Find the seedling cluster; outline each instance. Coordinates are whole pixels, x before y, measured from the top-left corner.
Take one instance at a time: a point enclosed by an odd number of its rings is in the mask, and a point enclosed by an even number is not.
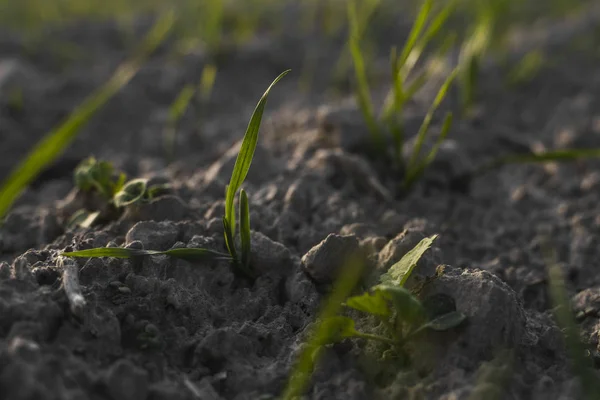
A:
[[[443,312],[427,310],[415,294],[404,287],[421,256],[427,251],[437,236],[433,236],[424,239],[419,243],[399,261],[390,267],[389,271],[380,277],[380,283],[374,286],[364,293],[347,299],[344,304],[346,307],[366,313],[373,316],[386,327],[387,336],[360,332],[355,329],[355,321],[349,317],[339,316],[327,319],[323,323],[327,324],[330,335],[324,342],[334,342],[349,338],[360,338],[382,342],[390,346],[390,351],[386,352],[385,357],[405,358],[404,345],[427,329],[438,331],[444,331],[457,327],[467,318],[464,314],[458,311]]]
[[[89,157],[80,163],[75,170],[74,177],[76,187],[83,193],[93,196],[98,196],[108,209],[119,212],[126,207],[141,203],[150,201],[169,190],[169,186],[164,184],[148,184],[148,179],[138,178],[127,181],[126,175],[122,172],[116,173],[111,163],[103,160],[97,160],[93,157]],[[75,226],[88,227],[92,225],[101,214],[101,210],[92,210],[80,209],[72,215],[67,224],[68,227]]]
[[[138,256],[166,255],[187,260],[192,260],[208,257],[231,260],[236,270],[251,278],[255,277],[250,264],[251,242],[250,213],[247,193],[241,187],[249,171],[258,141],[258,136],[263,115],[269,93],[273,86],[287,74],[289,69],[278,76],[267,89],[259,101],[252,115],[242,142],[225,195],[225,213],[223,221],[225,244],[229,255],[202,248],[173,249],[166,251],[144,250],[137,250],[121,248],[97,248],[79,251],[62,253],[66,257],[107,257],[128,258]],[[82,191],[95,190],[111,201],[115,207],[122,207],[151,198],[162,188],[153,186],[147,187],[147,180],[137,179],[125,183],[126,178],[124,174],[119,174],[118,178],[114,178],[114,171],[109,163],[90,158],[82,163],[77,169],[75,175],[76,184]],[[241,245],[239,251],[236,249],[235,238],[237,232],[236,225],[236,215],[234,204],[238,191],[240,191],[239,202],[239,235]],[[82,218],[85,222],[89,217]]]
[[[429,80],[428,71],[423,72],[409,82],[409,77],[427,46],[440,31],[449,17],[454,6],[454,2],[449,2],[432,18],[431,13],[434,0],[425,0],[399,56],[395,47],[391,52],[391,64],[392,88],[387,97],[380,115],[376,116],[370,92],[364,58],[361,48],[362,28],[358,17],[357,2],[348,1],[349,44],[355,71],[357,101],[370,133],[374,155],[387,155],[385,132],[389,132],[393,143],[391,157],[397,169],[403,173],[402,189],[408,190],[419,178],[434,159],[442,142],[447,136],[452,123],[452,113],[446,113],[441,130],[431,150],[425,155],[421,156],[421,150],[428,134],[433,115],[444,99],[459,69],[451,72],[440,88],[417,133],[415,145],[408,160],[404,160],[405,128],[402,119],[404,107],[424,85]]]

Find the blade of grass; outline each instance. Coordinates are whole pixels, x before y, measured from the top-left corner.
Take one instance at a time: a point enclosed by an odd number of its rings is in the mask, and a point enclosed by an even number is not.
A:
[[[452,124],[453,116],[451,112],[448,112],[445,117],[440,134],[436,140],[435,144],[428,154],[417,167],[411,170],[407,171],[405,179],[405,187],[409,188],[421,177],[428,165],[433,162],[442,143],[446,139]]]
[[[164,133],[164,143],[168,160],[172,161],[175,154],[175,146],[177,135],[177,124],[187,109],[195,93],[195,89],[193,85],[187,84],[180,92],[169,108],[167,126]]]
[[[286,75],[291,71],[287,69],[277,77],[266,90],[255,108],[244,136],[242,144],[236,160],[230,181],[227,188],[225,206],[225,217],[232,240],[236,230],[236,222],[235,211],[233,205],[235,195],[246,177],[251,164],[255,149],[257,145],[259,130],[264,110],[269,93],[273,86]],[[232,241],[229,245],[233,248],[234,245]]]
[[[431,40],[439,33],[451,14],[455,7],[455,1],[449,1],[447,5],[439,12],[431,22],[423,35],[419,39],[419,35],[423,28],[431,9],[431,4],[429,7],[424,3],[419,14],[419,18],[425,18],[425,21],[414,24],[401,56],[395,62],[395,66],[393,74],[394,81],[398,80],[402,82],[407,78],[420,58],[424,50]],[[405,102],[413,97],[416,92],[423,86],[427,79],[427,71],[423,71],[413,82],[411,88],[407,90],[403,97],[403,102]],[[391,91],[385,98],[383,110],[383,115],[386,116],[394,110],[393,99],[396,94]],[[410,42],[414,36],[416,38],[412,44]]]
[[[332,335],[328,331],[328,325],[323,323],[317,323],[310,333],[308,341],[299,356],[290,374],[288,382],[282,396],[282,400],[295,400],[304,393],[310,381],[312,371],[317,361],[318,363],[318,357],[313,357],[314,351],[320,344],[325,342]],[[346,263],[334,285],[331,293],[325,301],[318,315],[318,321],[325,321],[336,316],[342,305],[356,286],[362,273],[364,266],[358,259],[352,258]]]
[[[242,264],[245,269],[249,270],[251,246],[250,218],[249,211],[249,204],[247,195],[244,189],[242,189],[240,195],[240,233],[242,256]]]
[[[109,80],[101,87],[86,99],[71,114],[62,124],[48,133],[29,153],[26,157],[12,172],[3,184],[0,190],[0,222],[20,194],[41,171],[61,155],[75,138],[83,126],[101,107],[132,79],[139,69],[148,55],[157,48],[166,37],[174,22],[174,13],[167,13],[158,21],[147,35],[137,55],[120,66]]]
[[[142,256],[148,256],[165,255],[190,261],[200,260],[208,258],[219,259],[230,259],[229,255],[219,252],[207,249],[199,248],[184,248],[172,249],[164,251],[131,249],[123,248],[94,248],[78,251],[61,253],[65,257],[86,258],[109,257],[123,259]]]
[[[417,63],[426,47],[431,41],[440,31],[450,16],[456,5],[456,1],[449,1],[446,5],[433,19],[425,32],[418,40],[410,51],[405,61],[402,65],[402,74],[406,78]]]
[[[393,78],[393,90],[392,103],[390,109],[389,115],[384,115],[384,117],[388,122],[392,136],[394,139],[396,161],[399,165],[401,169],[404,167],[403,163],[402,152],[404,141],[404,127],[401,121],[402,117],[402,107],[404,96],[403,82],[399,73],[398,72],[398,63],[397,48],[393,47],[390,55],[391,67],[391,71]]]
[[[417,161],[430,126],[434,113],[444,99],[449,89],[449,88],[457,74],[458,70],[456,68],[447,78],[442,85],[425,117],[423,122],[417,134],[415,145],[408,162],[408,169],[409,171],[417,167]]]
[[[216,79],[217,71],[217,67],[213,64],[208,64],[204,66],[202,72],[199,87],[202,99],[205,103],[210,98],[214,85]]]
[[[600,158],[600,148],[591,149],[583,148],[574,148],[572,149],[554,150],[537,153],[527,154],[513,154],[499,157],[485,164],[474,172],[473,175],[477,175],[485,173],[493,169],[509,164],[543,163],[552,162],[569,162],[592,158]]]
[[[371,136],[376,152],[383,150],[383,141],[379,126],[374,114],[373,107],[363,55],[360,46],[360,38],[358,35],[358,20],[355,1],[348,1],[348,16],[350,27],[350,32],[349,43],[352,59],[354,66],[356,82],[357,87],[356,92],[358,104]]]
[[[433,3],[433,0],[424,0],[415,20],[408,37],[399,59],[399,65],[402,66],[405,64],[421,33],[430,14]]]

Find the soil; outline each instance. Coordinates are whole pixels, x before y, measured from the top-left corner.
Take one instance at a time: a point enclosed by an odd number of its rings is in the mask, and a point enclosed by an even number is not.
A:
[[[290,34],[259,38],[220,57],[213,97],[207,104],[191,106],[178,126],[175,162],[168,162],[162,140],[169,106],[186,83],[196,83],[209,57],[202,52],[175,57],[166,43],[119,94],[93,118],[67,152],[24,193],[0,229],[0,399],[59,399],[168,400],[179,399],[275,399],[285,386],[290,370],[343,256],[359,247],[368,252],[372,268],[385,270],[425,236],[440,234],[433,247],[416,269],[425,276],[444,263],[444,273],[426,290],[450,296],[469,321],[459,330],[425,338],[410,369],[386,369],[369,360],[361,341],[349,341],[326,349],[306,396],[311,399],[446,398],[569,399],[583,398],[578,381],[570,370],[561,333],[552,318],[545,259],[541,256],[545,238],[549,237],[563,272],[592,365],[598,365],[598,331],[600,327],[600,209],[600,161],[502,167],[457,188],[454,178],[496,155],[539,148],[600,147],[600,86],[598,34],[590,24],[567,39],[541,43],[548,60],[533,80],[509,88],[501,76],[504,70],[492,62],[482,70],[476,114],[457,119],[440,156],[410,194],[399,191],[399,179],[364,152],[368,133],[344,84],[334,97],[329,90],[340,43]],[[0,36],[0,179],[4,177],[35,142],[105,80],[131,50],[113,24],[87,22],[51,31],[45,40],[75,46],[68,58],[43,42],[32,48],[20,35],[6,32]],[[260,95],[275,76],[289,67],[295,70],[272,90],[252,169],[244,186],[250,198],[253,248],[252,264],[259,274],[253,282],[235,274],[227,261],[189,262],[162,257],[138,259],[80,259],[75,261],[86,304],[83,309],[72,309],[63,289],[62,250],[114,246],[162,250],[179,247],[206,247],[223,252],[223,195],[247,121]],[[167,179],[175,191],[127,212],[117,220],[88,228],[64,230],[64,200],[73,189],[73,167],[89,154],[111,161],[130,176]],[[433,98],[438,82],[433,82],[407,108],[408,133],[414,133]],[[308,52],[319,61],[310,90],[299,90],[300,70]],[[22,90],[22,107],[10,101],[14,88]],[[496,364],[505,350],[512,350],[511,364]],[[401,37],[409,25],[407,20],[393,32]],[[441,108],[457,110],[455,98]],[[438,131],[442,119],[436,116],[432,129]]]

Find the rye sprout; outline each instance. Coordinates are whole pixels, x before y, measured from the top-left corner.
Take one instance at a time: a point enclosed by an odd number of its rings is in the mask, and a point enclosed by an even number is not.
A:
[[[235,197],[246,177],[252,162],[253,157],[258,141],[258,135],[263,114],[269,93],[273,86],[291,70],[287,70],[278,76],[267,89],[259,101],[252,115],[245,134],[234,166],[229,184],[227,186],[225,200],[225,214],[223,218],[224,232],[226,246],[234,262],[240,270],[247,275],[252,276],[249,265],[250,251],[250,234],[249,211],[248,201],[245,192],[241,193],[240,210],[240,215],[241,221],[240,234],[242,253],[242,258],[238,258],[234,240],[236,231],[236,218],[234,206]]]
[[[2,185],[0,191],[0,221],[20,194],[35,178],[41,171],[59,157],[76,137],[80,130],[97,111],[123,87],[132,79],[146,59],[162,42],[173,25],[174,17],[172,13],[168,13],[158,21],[147,35],[137,55],[119,67],[108,82],[91,95],[79,106],[73,111],[66,121],[50,132],[33,148],[25,159],[15,168]]]
[[[236,229],[236,219],[234,207],[235,196],[246,178],[257,145],[259,129],[269,93],[273,86],[291,70],[287,70],[278,76],[267,89],[259,101],[252,115],[233,169],[231,179],[226,191],[225,215],[223,219],[225,242],[229,255],[202,248],[195,248],[173,249],[165,251],[147,250],[138,250],[122,248],[97,248],[79,251],[62,253],[66,257],[105,257],[128,258],[143,256],[165,255],[186,260],[193,260],[209,258],[231,260],[239,271],[250,277],[254,276],[250,268],[250,254],[251,246],[249,204],[246,192],[241,188],[239,205],[240,225],[241,259],[239,258],[235,247],[234,240]],[[114,195],[123,206],[139,200],[147,188],[139,180],[130,181],[132,188],[127,192],[127,182],[120,191]]]
[[[432,16],[433,0],[425,0],[421,7],[400,55],[394,47],[390,57],[392,81],[392,86],[379,116],[376,116],[370,92],[364,58],[360,46],[362,32],[357,13],[356,3],[352,1],[348,2],[349,44],[355,71],[357,101],[370,134],[375,154],[386,154],[384,130],[390,131],[393,144],[393,158],[399,170],[403,171],[404,175],[402,189],[409,189],[434,159],[441,144],[448,134],[452,121],[452,116],[449,112],[444,119],[440,133],[429,153],[420,158],[421,149],[425,141],[434,113],[446,96],[450,86],[457,74],[456,69],[446,78],[438,92],[417,134],[416,143],[408,160],[403,160],[403,152],[405,137],[405,129],[402,122],[403,107],[423,86],[428,79],[427,70],[408,83],[408,77],[427,46],[441,30],[454,8],[454,2],[447,3],[436,15]]]

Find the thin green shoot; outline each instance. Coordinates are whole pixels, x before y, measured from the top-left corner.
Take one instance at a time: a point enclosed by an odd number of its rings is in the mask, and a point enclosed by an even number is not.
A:
[[[455,7],[455,1],[449,1],[445,6],[433,19],[430,23],[425,33],[421,34],[431,13],[432,6],[431,1],[428,0],[423,3],[400,56],[395,60],[391,61],[394,66],[392,73],[394,81],[398,80],[404,84],[406,80],[427,46],[441,30]],[[404,103],[413,97],[416,92],[422,87],[428,78],[427,71],[423,71],[418,77],[414,79],[410,89],[405,92],[402,100],[398,99],[393,89],[388,94],[385,100],[382,115],[386,118],[393,112],[397,112],[398,108],[401,110]]]
[[[572,149],[551,150],[537,153],[523,154],[510,154],[505,156],[501,156],[491,160],[475,170],[471,175],[475,176],[483,174],[500,167],[511,164],[531,164],[555,162],[571,162],[588,159],[600,158],[600,148],[570,148]]]
[[[331,293],[324,302],[318,314],[317,323],[312,327],[307,341],[290,373],[288,382],[281,396],[282,400],[295,400],[305,392],[310,382],[312,372],[316,363],[318,362],[320,353],[318,350],[323,344],[329,342],[333,335],[332,331],[332,326],[326,322],[337,315],[343,303],[357,285],[364,269],[364,263],[357,258],[351,258],[345,264],[338,278],[335,282]]]
[[[291,71],[287,70],[280,74],[271,84],[267,89],[259,101],[252,115],[242,142],[232,173],[230,181],[226,188],[225,205],[225,215],[223,219],[226,246],[235,263],[239,264],[237,257],[234,240],[236,231],[236,219],[234,205],[235,197],[246,177],[252,162],[253,157],[258,141],[258,136],[262,118],[269,93],[273,86],[286,75]]]
[[[448,136],[453,120],[453,114],[449,111],[443,120],[441,131],[436,140],[432,148],[426,157],[419,162],[417,166],[407,171],[406,173],[404,182],[405,188],[410,188],[424,173],[427,167],[434,161],[441,146]]]
[[[517,86],[530,81],[535,77],[544,65],[545,61],[544,54],[539,50],[528,52],[511,71],[508,76],[508,84]]]
[[[421,150],[427,136],[432,119],[435,112],[445,98],[450,87],[458,72],[456,68],[446,79],[440,88],[421,125],[415,140],[415,144],[408,161],[404,183],[404,188],[409,188],[414,182],[415,178],[419,176],[418,172],[421,172],[422,166],[419,162],[419,158]],[[447,135],[453,118],[448,114],[444,120],[442,130],[434,147],[433,153],[428,153],[434,157],[440,145]]]
[[[203,248],[177,248],[164,251],[135,249],[112,247],[105,247],[101,248],[95,248],[71,252],[64,252],[60,254],[67,257],[82,258],[94,258],[107,257],[124,259],[145,256],[157,256],[164,255],[188,261],[193,261],[209,259],[231,260],[231,257],[227,254]]]
[[[404,58],[399,62],[402,67],[402,70],[398,70],[404,78],[408,77],[414,67],[417,63],[427,46],[438,34],[442,29],[450,16],[455,9],[456,1],[451,1],[447,2],[440,12],[432,19],[426,31],[419,38],[417,42],[413,44],[410,50],[405,49],[407,52],[406,58]]]
[[[373,103],[371,97],[367,74],[364,60],[360,46],[359,25],[355,1],[348,1],[348,15],[350,30],[349,44],[355,71],[357,100],[360,109],[362,113],[370,133],[375,153],[383,152],[384,144],[380,127],[373,110]]]
[[[66,121],[51,131],[32,149],[26,157],[10,174],[0,188],[0,219],[1,221],[9,209],[21,193],[35,178],[42,170],[54,161],[62,154],[75,138],[81,129],[98,110],[124,86],[133,78],[149,54],[162,42],[173,25],[174,17],[172,13],[167,13],[158,21],[147,35],[138,53],[130,60],[121,65],[112,76],[109,81],[91,95],[79,106],[73,111]]]
[[[203,102],[207,102],[209,99],[212,93],[217,74],[217,67],[213,64],[206,64],[203,68],[200,81],[199,87],[201,98]]]
[[[393,100],[389,115],[383,117],[387,119],[394,142],[395,150],[395,158],[401,169],[404,169],[402,154],[404,143],[404,137],[405,135],[403,123],[398,120],[402,119],[402,107],[405,97],[402,76],[398,73],[399,69],[399,61],[396,47],[392,47],[390,58],[391,64],[391,72],[393,79]]]
[[[354,27],[349,26],[350,30],[354,30],[354,34],[360,41],[364,37],[373,16],[378,10],[382,0],[374,0],[364,1],[348,0],[346,6],[347,8],[351,2],[353,2],[356,10],[357,19]],[[350,42],[347,42],[342,50],[334,68],[334,77],[339,78],[346,77],[351,66],[352,60],[347,57],[351,55],[350,46]],[[344,11],[336,9],[335,12],[342,12]],[[346,8],[346,14],[348,11]]]
[[[401,53],[399,59],[399,65],[401,66],[405,64],[419,37],[422,31],[425,26],[431,12],[433,4],[433,0],[424,0],[424,1],[418,13],[410,32],[402,52]]]
[[[196,91],[194,85],[188,84],[181,90],[176,98],[169,108],[167,124],[164,134],[164,143],[168,160],[172,162],[175,152],[175,147],[177,136],[177,126],[180,120],[183,116],[188,108],[190,102],[194,96]]]

